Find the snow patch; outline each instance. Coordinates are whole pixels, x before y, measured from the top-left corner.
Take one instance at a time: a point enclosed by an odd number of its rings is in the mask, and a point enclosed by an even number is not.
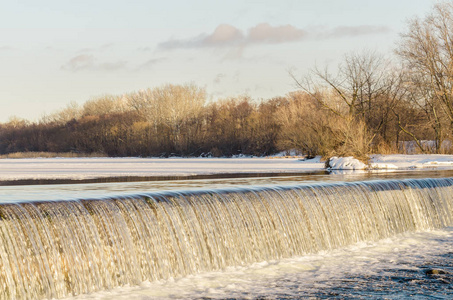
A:
[[[322,157],[320,156],[315,156],[317,157],[310,158],[304,157],[305,158],[300,158],[297,160],[303,162],[316,163],[321,163],[322,161]]]
[[[409,166],[409,168],[413,169],[416,168],[428,168],[445,167],[449,167],[453,166],[453,161],[428,161],[426,162],[425,162]]]
[[[384,170],[393,169],[398,169],[398,167],[396,165],[388,163],[370,163],[369,168],[372,169],[377,170],[386,169]]]
[[[336,156],[329,158],[328,168],[332,170],[363,170],[367,168],[367,165],[356,159],[351,156],[352,157],[334,157]]]
[[[290,157],[303,156],[303,155],[300,151],[293,149],[288,151],[284,151],[268,156],[269,157],[273,158],[280,157]]]
[[[423,164],[423,165],[428,166],[451,166],[453,165],[453,161],[428,161],[424,163]]]

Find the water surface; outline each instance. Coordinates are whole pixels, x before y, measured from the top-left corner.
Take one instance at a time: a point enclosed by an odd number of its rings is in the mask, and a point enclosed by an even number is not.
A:
[[[321,172],[293,175],[280,174],[276,176],[269,176],[269,174],[256,174],[252,177],[244,177],[244,174],[228,174],[228,178],[217,178],[213,177],[198,179],[158,180],[151,180],[124,182],[110,182],[108,178],[100,179],[108,182],[82,183],[78,181],[67,181],[63,184],[58,180],[56,184],[52,181],[45,181],[46,184],[39,184],[44,181],[32,181],[27,184],[18,184],[0,186],[0,203],[22,201],[64,200],[68,199],[97,198],[133,194],[146,192],[176,190],[189,190],[212,189],[230,187],[263,186],[306,184],[325,182],[339,182],[364,181],[382,179],[425,178],[453,177],[453,170],[409,170],[401,171],[391,170],[389,171],[349,171]]]

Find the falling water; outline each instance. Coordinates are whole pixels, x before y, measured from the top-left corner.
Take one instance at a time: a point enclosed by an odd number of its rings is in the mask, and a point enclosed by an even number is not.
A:
[[[87,200],[11,203],[0,205],[0,298],[5,299],[59,298],[128,285],[136,285],[146,280],[151,281],[207,271],[221,270],[229,266],[247,265],[257,262],[286,258],[333,249],[361,241],[374,241],[404,232],[441,228],[453,225],[453,178],[437,179],[397,180],[322,185],[282,187],[156,193],[95,200]]]

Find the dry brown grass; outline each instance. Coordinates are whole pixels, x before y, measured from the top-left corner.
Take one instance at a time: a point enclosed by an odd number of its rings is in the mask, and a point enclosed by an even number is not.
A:
[[[288,105],[284,106],[277,111],[276,117],[281,127],[278,143],[278,147],[282,150],[287,149],[298,149],[304,154],[310,156],[322,155],[323,159],[327,159],[333,156],[352,156],[366,163],[371,150],[371,142],[373,138],[366,125],[363,121],[348,115],[338,115],[322,107],[311,98],[301,96],[292,100]]]
[[[86,153],[64,152],[58,152],[60,153],[52,152],[14,152],[16,153],[12,153],[1,155],[0,154],[0,159],[10,159],[33,158],[50,158],[63,157],[67,158],[78,157],[106,157],[106,154],[102,153],[92,153],[88,154]]]
[[[344,157],[352,156],[357,159],[367,164],[369,159],[371,140],[372,142],[372,136],[366,127],[365,123],[362,121],[353,120],[352,118],[330,118],[328,124],[330,129],[328,135],[319,137],[321,139],[327,141],[322,149],[322,157],[327,160],[331,157],[335,156]]]
[[[379,140],[373,148],[372,152],[375,154],[395,154],[399,153],[395,143],[391,144],[384,142],[386,141],[380,140]]]

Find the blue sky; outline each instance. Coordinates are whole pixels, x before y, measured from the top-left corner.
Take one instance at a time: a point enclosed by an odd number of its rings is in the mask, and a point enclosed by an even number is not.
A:
[[[400,33],[404,31],[408,18],[426,15],[434,2],[430,0],[335,1],[331,0],[229,1],[202,0],[194,1],[122,1],[15,0],[2,3],[0,13],[0,122],[5,122],[12,116],[35,120],[74,101],[81,104],[99,95],[125,93],[169,83],[193,83],[206,88],[212,100],[245,94],[257,99],[283,95],[295,89],[287,70],[303,75],[313,66],[335,66],[344,54],[353,51],[372,50],[391,55]]]

